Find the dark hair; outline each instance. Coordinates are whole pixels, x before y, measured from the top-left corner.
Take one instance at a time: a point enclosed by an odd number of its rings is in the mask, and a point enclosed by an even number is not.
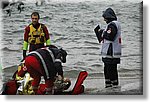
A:
[[[31,15],[32,18],[32,15],[37,16],[38,16],[39,20],[40,18],[40,16],[38,12],[33,12]]]

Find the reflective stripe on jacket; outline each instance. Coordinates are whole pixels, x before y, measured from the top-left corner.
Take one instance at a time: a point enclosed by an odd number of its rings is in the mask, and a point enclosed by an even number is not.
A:
[[[54,65],[55,59],[53,52],[49,49],[47,48],[43,48],[35,51],[30,52],[28,55],[32,55],[36,56],[36,58],[40,61],[40,65],[41,64],[43,69],[44,69],[47,79],[52,78],[55,76],[56,72]]]

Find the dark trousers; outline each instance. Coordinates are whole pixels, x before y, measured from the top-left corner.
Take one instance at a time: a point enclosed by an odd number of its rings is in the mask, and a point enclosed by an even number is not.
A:
[[[118,81],[118,77],[117,64],[112,64],[104,63],[104,70],[105,80],[105,84],[108,85],[118,85],[119,84]]]

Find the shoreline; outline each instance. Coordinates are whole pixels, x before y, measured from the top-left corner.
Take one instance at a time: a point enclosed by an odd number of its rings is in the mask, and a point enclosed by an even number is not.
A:
[[[95,78],[97,79],[91,78],[86,78],[84,82],[83,83],[83,84],[85,88],[85,92],[81,95],[143,95],[143,83],[141,79],[137,78],[119,78],[119,84],[117,88],[105,88],[104,83],[104,78]],[[72,80],[72,84],[68,90],[71,89],[69,90],[73,89],[74,84],[75,86],[76,79],[72,79],[71,82]]]
[[[86,76],[88,77],[84,80],[83,84],[85,87],[85,92],[82,94],[80,95],[143,95],[143,82],[142,78],[123,77],[119,77],[119,87],[117,88],[105,88],[104,83],[104,78],[102,77],[94,77]],[[7,82],[9,79],[10,81],[13,74],[17,69],[17,68],[18,67],[15,66],[11,67],[3,69],[3,75],[6,77],[2,79],[4,80],[2,81]],[[70,78],[72,84],[71,85],[69,89],[67,90],[72,90],[74,86],[77,79],[77,77],[75,78]]]

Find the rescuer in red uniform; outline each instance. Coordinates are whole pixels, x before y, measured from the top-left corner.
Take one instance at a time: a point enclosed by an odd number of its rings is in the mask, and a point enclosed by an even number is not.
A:
[[[23,48],[23,60],[26,56],[26,53],[28,49],[28,44],[29,46],[29,52],[34,51],[45,46],[45,45],[49,45],[51,44],[48,30],[46,26],[44,24],[40,23],[39,22],[40,16],[38,12],[33,12],[31,15],[32,23],[28,25],[25,29],[24,37]]]
[[[25,60],[25,65],[18,73],[19,76],[23,77],[26,72],[28,72],[34,80],[32,82],[32,88],[36,95],[36,93],[38,89],[39,84],[41,80],[41,76],[44,76],[46,87],[46,94],[53,94],[53,90],[54,82],[53,84],[56,75],[58,75],[58,79],[61,80],[63,80],[63,74],[62,63],[65,63],[66,61],[67,52],[61,48],[62,49],[55,48],[57,47],[51,47],[51,46],[49,47],[41,48],[35,51],[30,52],[26,57]]]

